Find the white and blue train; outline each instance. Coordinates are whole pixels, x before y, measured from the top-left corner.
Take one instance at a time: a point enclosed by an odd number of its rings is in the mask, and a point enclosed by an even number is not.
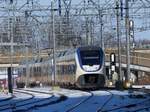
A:
[[[92,46],[88,46],[86,47],[78,47],[80,48],[70,50],[62,51],[56,54],[56,72],[55,81],[57,85],[74,85],[78,87],[79,88],[96,88],[103,87],[105,84],[106,77],[104,74],[104,54],[103,50],[99,47]],[[43,85],[45,83],[50,84],[53,80],[53,62],[50,58],[49,60],[45,61],[38,62],[33,64],[29,64],[30,76],[30,82],[40,81]],[[26,66],[24,65],[20,65],[19,69],[21,78],[20,76],[20,81],[24,81],[25,76]]]

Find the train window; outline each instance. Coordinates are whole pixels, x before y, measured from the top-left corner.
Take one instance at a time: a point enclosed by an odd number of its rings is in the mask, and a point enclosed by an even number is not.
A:
[[[34,72],[36,72],[36,67],[34,67]]]
[[[65,55],[67,51],[64,51],[62,55],[63,57]]]
[[[23,74],[26,74],[26,68],[23,68]]]
[[[36,64],[38,61],[38,59],[36,59],[35,62]]]
[[[40,58],[40,62],[44,61],[43,60],[43,58]]]
[[[41,67],[38,67],[38,72],[41,72]]]
[[[100,51],[80,51],[81,61],[82,61],[82,65],[89,65],[100,64]]]
[[[61,53],[59,53],[57,57],[60,57],[61,55]]]

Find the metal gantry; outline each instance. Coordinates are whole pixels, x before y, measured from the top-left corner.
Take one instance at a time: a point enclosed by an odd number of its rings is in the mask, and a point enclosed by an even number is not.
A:
[[[50,1],[45,2],[41,0],[24,0],[21,2],[18,0],[6,0],[0,2],[0,20],[1,28],[0,26],[1,34],[0,32],[1,44],[1,51],[5,51],[6,55],[10,49],[11,53],[10,58],[11,58],[10,63],[14,64],[12,58],[17,51],[21,54],[22,49],[23,44],[28,44],[29,48],[29,51],[38,51],[36,52],[39,56],[36,58],[41,58],[40,55],[41,55],[40,50],[47,48],[53,48],[53,54],[55,54],[55,50],[63,48],[69,48],[75,45],[87,45],[85,44],[94,45],[100,45],[103,49],[107,48],[106,43],[112,44],[108,47],[118,47],[119,74],[121,74],[121,41],[124,46],[126,42],[127,68],[127,80],[129,80],[130,74],[130,44],[129,25],[130,17],[134,22],[134,33],[141,31],[150,30],[150,19],[149,21],[150,13],[150,4],[149,0],[118,0],[117,4],[116,3],[117,0],[81,0],[77,4],[71,0],[53,0],[53,9]],[[10,19],[12,19],[12,23],[8,23]],[[48,45],[53,42],[53,46]],[[75,44],[74,40],[78,40]],[[7,18],[8,22],[4,19]],[[30,44],[34,42],[36,44]],[[115,37],[115,32],[117,34]],[[27,58],[24,60],[28,60]]]
[[[97,37],[97,39],[99,35],[98,33],[99,31],[101,39],[100,40],[101,44],[104,44],[105,39],[107,40],[105,36],[104,36],[105,32],[109,32],[108,31],[107,29],[111,29],[110,32],[114,32],[113,29],[115,26],[116,28],[115,24],[111,23],[111,21],[107,21],[113,19],[115,20],[116,19],[115,14],[115,1],[111,0],[108,2],[107,0],[103,2],[102,2],[98,0],[80,0],[84,2],[80,2],[77,7],[75,4],[70,4],[72,3],[71,0],[65,0],[62,2],[59,0],[58,1],[58,6],[56,1],[54,4],[55,4],[54,8],[59,12],[59,16],[61,15],[60,21],[63,21],[62,18],[65,18],[70,21],[70,24],[74,24],[72,23],[76,21],[72,21],[73,18],[82,19],[84,22],[90,26],[91,22],[90,21],[93,21],[92,25],[93,24],[94,25],[92,29],[95,32],[91,32],[93,38]],[[48,19],[50,19],[50,5],[45,4],[47,5],[39,4],[42,2],[34,1],[35,0],[29,1],[28,0],[22,5],[16,5],[14,12],[16,17],[18,16],[21,17],[23,13],[28,12],[29,16],[29,18],[28,22],[31,22],[33,27],[37,25],[39,27],[32,33],[40,33],[40,37],[37,38],[43,39],[43,37],[47,40],[46,37],[48,34],[44,33],[42,34],[43,31],[41,30],[45,30],[46,31],[48,27],[47,27],[46,23],[48,23]],[[142,7],[146,8],[148,8],[148,1],[143,1],[144,2],[140,1],[135,1],[135,3],[129,3],[129,7],[132,9],[130,10],[134,13],[130,13],[131,17],[130,15],[131,18],[136,17],[138,16],[132,14],[141,10],[142,10]],[[66,29],[69,31],[66,31],[68,36],[70,36],[70,34],[69,30],[71,30],[76,29],[74,28],[78,26],[73,26],[73,29],[70,27],[70,26]],[[78,36],[82,36],[85,34],[80,34],[84,32],[84,28]],[[124,9],[125,7],[123,1],[122,7],[119,7],[120,10],[120,8]],[[99,17],[99,24],[97,24],[96,18]],[[87,22],[87,19],[83,19],[83,17],[88,18],[91,20]],[[69,22],[67,20],[65,24],[69,24]],[[137,7],[141,7],[139,10],[135,10],[139,8]],[[140,29],[135,27],[135,29],[139,30]],[[121,30],[123,26],[120,26],[120,28]],[[100,31],[96,30],[98,29],[99,26]],[[143,5],[139,5],[140,2]],[[7,8],[3,8],[5,12],[5,10]],[[37,40],[39,40],[35,38],[36,37],[32,37],[34,38]],[[58,13],[55,13],[56,16]],[[105,37],[103,39],[102,35],[103,36]],[[61,35],[65,35],[67,34],[63,34]],[[139,4],[138,5],[134,5],[137,4]],[[64,25],[64,23],[61,24]],[[109,25],[113,24],[112,25],[112,26]],[[85,28],[88,29],[90,29],[89,28]],[[147,27],[142,27],[145,28]],[[39,13],[40,11],[40,15]]]

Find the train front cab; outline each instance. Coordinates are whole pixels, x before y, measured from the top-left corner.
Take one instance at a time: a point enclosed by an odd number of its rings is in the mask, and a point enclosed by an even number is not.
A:
[[[89,47],[91,48],[85,48],[81,49],[83,48],[77,50],[77,54],[75,55],[79,58],[75,58],[77,59],[77,65],[78,65],[77,69],[77,73],[76,78],[77,82],[76,83],[79,88],[96,88],[103,87],[105,84],[105,77],[103,73],[103,67],[104,59],[103,61],[104,54],[101,48],[97,47],[91,47],[93,48]]]
[[[77,81],[76,85],[80,88],[97,88],[104,87],[105,83],[105,78],[103,74],[82,74],[84,75],[80,75],[77,79]]]

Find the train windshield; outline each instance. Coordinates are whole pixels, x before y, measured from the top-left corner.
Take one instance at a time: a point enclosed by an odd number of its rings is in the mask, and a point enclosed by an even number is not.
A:
[[[94,51],[80,51],[81,61],[82,61],[82,65],[92,65],[90,66],[95,65],[99,65],[100,63],[100,51],[96,50]]]

